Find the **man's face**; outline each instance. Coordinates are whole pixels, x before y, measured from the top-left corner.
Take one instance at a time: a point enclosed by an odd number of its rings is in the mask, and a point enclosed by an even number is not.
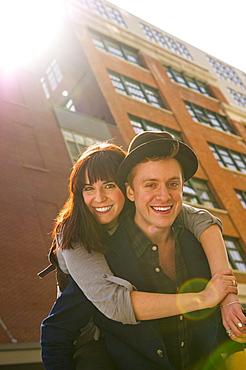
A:
[[[135,218],[135,222],[145,234],[151,235],[155,231],[162,230],[170,227],[176,218],[181,208],[182,204],[183,178],[181,168],[177,160],[172,158],[155,161],[150,161],[146,163],[141,163],[136,166],[133,180],[132,189],[128,183],[126,187],[127,196],[130,200],[135,202],[136,209]]]

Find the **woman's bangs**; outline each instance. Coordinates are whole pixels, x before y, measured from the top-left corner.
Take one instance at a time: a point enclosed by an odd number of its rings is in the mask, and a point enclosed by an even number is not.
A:
[[[94,156],[94,158],[90,158],[90,159],[87,166],[87,171],[88,179],[90,184],[93,184],[98,181],[115,181],[118,164],[113,161],[112,158],[105,158],[105,156],[101,157],[102,156]]]

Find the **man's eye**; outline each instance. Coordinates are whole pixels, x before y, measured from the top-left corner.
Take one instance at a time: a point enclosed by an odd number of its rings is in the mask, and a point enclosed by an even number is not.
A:
[[[145,187],[151,188],[155,186],[155,184],[153,183],[148,183],[144,185],[146,186]]]
[[[179,183],[173,182],[169,183],[169,186],[172,187],[178,187],[179,185]]]

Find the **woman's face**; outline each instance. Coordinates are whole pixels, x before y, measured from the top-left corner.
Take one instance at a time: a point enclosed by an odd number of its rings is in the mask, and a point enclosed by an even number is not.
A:
[[[113,228],[118,222],[118,217],[123,208],[125,202],[125,198],[123,194],[114,181],[102,181],[100,180],[92,184],[89,183],[88,177],[86,174],[84,189],[83,187],[82,193],[85,203],[90,211],[100,224],[104,224],[107,229]]]

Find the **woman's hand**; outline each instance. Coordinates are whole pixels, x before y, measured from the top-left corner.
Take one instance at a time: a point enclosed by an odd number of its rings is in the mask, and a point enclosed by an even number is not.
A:
[[[238,298],[235,294],[229,294],[220,304],[221,307],[222,321],[228,335],[231,339],[240,343],[246,343],[246,317],[244,314],[240,304]],[[235,303],[230,304],[232,302],[239,302]]]
[[[236,281],[235,277],[233,274],[231,269],[226,269],[216,272],[208,283],[205,289],[201,293],[207,308],[211,308],[215,306],[221,302],[229,293],[237,294],[238,293]]]

